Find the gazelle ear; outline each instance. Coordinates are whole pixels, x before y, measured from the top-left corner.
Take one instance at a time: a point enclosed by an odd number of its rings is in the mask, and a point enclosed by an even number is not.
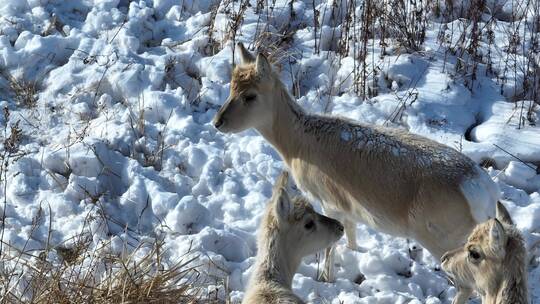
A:
[[[260,52],[257,56],[256,61],[256,68],[257,74],[262,76],[266,76],[270,74],[272,70],[270,63],[266,57],[266,56],[261,53]]]
[[[506,248],[507,236],[503,226],[498,219],[494,219],[491,224],[489,235],[489,242],[490,246],[495,253],[502,253],[502,256],[504,256],[505,248]]]
[[[280,222],[288,222],[292,218],[293,210],[293,205],[289,198],[288,194],[284,188],[280,188],[275,194],[276,195],[275,200],[274,210],[277,217]]]
[[[242,64],[247,64],[251,63],[255,61],[255,57],[244,47],[243,43],[239,42],[238,44],[237,42],[237,49],[240,55],[241,63]]]
[[[496,205],[496,217],[500,222],[512,225],[514,224],[508,211],[504,205],[499,201],[498,201]]]

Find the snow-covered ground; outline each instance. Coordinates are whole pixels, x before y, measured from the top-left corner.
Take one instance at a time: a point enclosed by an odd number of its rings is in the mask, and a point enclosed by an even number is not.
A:
[[[353,73],[356,66],[352,51],[339,57],[332,34],[344,30],[344,23],[330,18],[334,1],[316,1],[319,22],[314,27],[312,1],[248,1],[182,0],[4,0],[0,2],[0,107],[6,109],[0,119],[6,139],[19,127],[22,135],[15,150],[4,139],[1,152],[10,165],[3,169],[1,196],[6,198],[0,209],[5,214],[3,242],[33,254],[46,247],[70,246],[71,238],[86,230],[92,233],[91,249],[108,240],[113,253],[120,253],[128,242],[133,248],[140,239],[163,238],[167,247],[165,264],[177,262],[187,253],[200,256],[197,262],[213,284],[207,288],[210,293],[217,285],[219,298],[240,302],[256,253],[255,233],[275,180],[284,165],[273,147],[253,130],[234,135],[220,134],[210,122],[228,95],[234,40],[281,52],[276,58],[285,83],[294,90],[300,104],[307,110],[345,116],[363,122],[404,128],[459,149],[476,161],[491,161],[490,174],[500,187],[505,203],[531,248],[540,242],[540,107],[516,92],[522,90],[523,71],[507,69],[508,29],[515,25],[503,19],[513,8],[506,5],[499,7],[500,20],[494,25],[493,66],[479,65],[474,83],[454,68],[459,59],[445,47],[458,39],[459,19],[431,21],[427,27],[425,42],[420,51],[409,52],[389,42],[383,57],[380,43],[369,43],[369,72],[376,65],[377,76],[369,75],[369,85],[377,88],[377,95],[365,100],[355,95]],[[414,241],[388,236],[359,224],[357,234],[361,252],[347,249],[343,238],[337,245],[336,283],[325,283],[314,280],[321,268],[321,255],[305,258],[294,279],[293,290],[309,303],[450,303],[455,291],[428,252],[418,249]],[[535,302],[540,300],[540,279],[539,258],[533,255],[529,275],[530,290]],[[36,101],[19,97],[13,79],[26,86],[36,83]],[[513,60],[520,62],[533,47],[527,41],[527,34]],[[356,11],[361,15],[362,1],[357,1]],[[58,261],[54,249],[48,258]],[[35,218],[43,218],[45,223],[36,225]],[[345,14],[343,0],[338,13]]]

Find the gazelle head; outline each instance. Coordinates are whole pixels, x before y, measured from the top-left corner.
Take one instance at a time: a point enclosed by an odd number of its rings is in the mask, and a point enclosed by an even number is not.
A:
[[[282,247],[285,248],[290,259],[299,260],[303,257],[321,250],[329,246],[341,238],[344,232],[344,227],[340,222],[320,214],[315,211],[312,206],[307,200],[300,196],[290,199],[285,188],[288,179],[288,175],[285,171],[280,177],[274,187],[272,199],[263,224],[265,229],[277,231],[277,236]]]
[[[463,247],[447,252],[441,259],[442,263],[442,267],[450,276],[456,285],[477,290],[482,295],[496,293],[503,280],[509,275],[508,269],[514,267],[521,269],[525,254],[525,250],[522,237],[515,227],[509,214],[505,207],[499,202],[497,202],[497,214],[495,219],[491,219],[476,226],[470,235],[467,242]]]
[[[240,54],[241,64],[234,67],[232,74],[229,97],[220,109],[214,118],[213,123],[216,128],[225,133],[234,133],[243,131],[247,129],[270,125],[273,117],[273,97],[275,92],[277,77],[273,71],[270,62],[263,54],[259,53],[256,58],[246,50],[243,44],[239,43],[236,48]]]

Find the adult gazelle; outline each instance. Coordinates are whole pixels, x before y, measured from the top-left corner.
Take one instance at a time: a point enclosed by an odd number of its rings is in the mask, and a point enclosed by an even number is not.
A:
[[[435,256],[439,258],[447,251],[461,246],[474,227],[495,214],[495,204],[499,197],[498,188],[489,175],[470,159],[452,148],[420,136],[401,130],[368,125],[337,117],[308,114],[296,104],[265,56],[260,54],[255,58],[240,43],[238,47],[242,62],[233,69],[230,96],[214,118],[214,126],[224,133],[234,133],[253,128],[272,144],[282,157],[299,187],[320,201],[327,215],[344,223],[349,248],[357,248],[355,232],[357,221],[366,224],[382,232],[415,239]],[[333,247],[327,248],[323,279],[333,281]],[[466,299],[470,290],[464,288],[461,292]]]

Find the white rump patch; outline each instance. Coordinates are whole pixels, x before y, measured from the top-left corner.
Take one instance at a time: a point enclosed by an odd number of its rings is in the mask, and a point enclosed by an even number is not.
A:
[[[476,175],[466,180],[461,184],[460,188],[468,203],[474,219],[479,223],[495,217],[496,202],[500,199],[500,192],[498,186],[484,170],[477,166],[475,169]]]

